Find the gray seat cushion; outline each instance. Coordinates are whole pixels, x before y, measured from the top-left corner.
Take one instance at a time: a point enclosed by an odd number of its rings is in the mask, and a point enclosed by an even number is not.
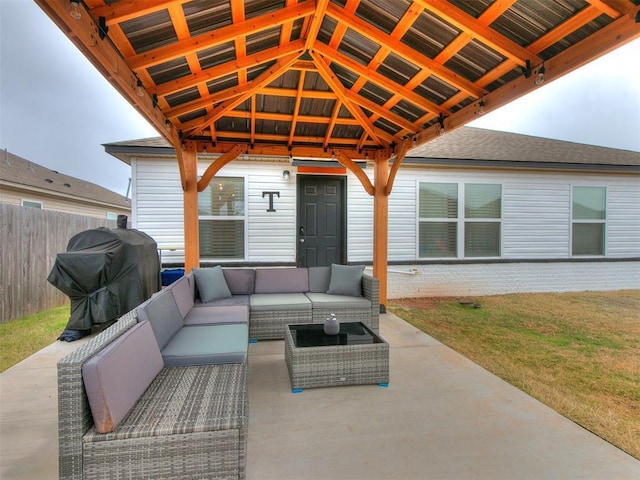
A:
[[[146,302],[141,305],[137,310],[137,317],[139,321],[143,321],[147,320],[150,322],[158,344],[159,348],[162,349],[174,334],[183,327],[183,319],[172,293],[170,290],[166,289],[153,296]]]
[[[290,311],[311,310],[312,306],[311,302],[307,296],[303,293],[274,293],[272,294],[254,294],[250,296],[250,305],[251,311]]]
[[[184,319],[185,326],[196,325],[236,324],[241,323],[247,324],[249,320],[249,308],[246,306],[203,306],[191,310]]]
[[[198,298],[194,303],[194,307],[198,308],[203,307],[216,306],[214,307],[223,306],[250,306],[249,295],[234,295],[228,298],[220,299],[210,302],[204,303]]]
[[[306,295],[311,301],[314,308],[333,308],[337,309],[342,308],[346,308],[350,309],[357,308],[361,308],[364,310],[371,310],[371,302],[368,298],[343,295],[337,295],[322,293],[307,293]]]
[[[177,332],[161,352],[166,366],[170,367],[179,366],[237,363],[243,363],[246,359],[248,340],[248,324],[234,324],[232,325],[214,325],[186,326]]]

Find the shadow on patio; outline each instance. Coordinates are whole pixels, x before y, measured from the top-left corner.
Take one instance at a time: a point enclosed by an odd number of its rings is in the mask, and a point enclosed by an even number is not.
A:
[[[381,334],[390,344],[390,387],[356,386],[305,390],[300,394],[291,394],[282,341],[265,341],[249,345],[249,424],[247,478],[251,480],[274,479],[495,479],[544,478],[621,479],[640,478],[640,462],[580,427],[391,314],[383,314],[381,318]],[[57,342],[0,375],[2,479],[57,479],[57,422],[56,361],[86,340],[72,343]]]

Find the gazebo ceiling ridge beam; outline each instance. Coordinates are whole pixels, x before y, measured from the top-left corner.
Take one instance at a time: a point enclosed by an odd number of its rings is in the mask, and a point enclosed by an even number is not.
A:
[[[318,52],[324,57],[339,64],[371,82],[372,82],[384,89],[403,96],[403,98],[412,103],[420,109],[437,114],[441,113],[446,114],[448,113],[445,109],[419,95],[412,90],[404,87],[374,70],[359,63],[353,60],[347,56],[322,44],[317,43],[314,47],[314,51]]]
[[[304,2],[282,9],[275,13],[264,14],[239,23],[222,27],[211,32],[206,33],[181,41],[126,58],[127,63],[132,70],[147,68],[184,56],[190,53],[217,46],[236,39],[236,37],[255,33],[269,29],[287,22],[311,15],[315,10],[314,0],[305,0]]]
[[[380,45],[388,48],[415,65],[428,70],[434,75],[457,89],[466,91],[471,95],[478,98],[486,94],[487,92],[470,81],[455,73],[405,44],[399,40],[379,30],[370,24],[354,16],[350,16],[344,13],[343,9],[330,3],[327,9],[327,13],[337,21],[346,23],[357,32],[374,41]]]
[[[347,91],[338,78],[321,56],[310,50],[310,54],[314,60],[321,76],[337,96],[354,118],[356,118],[362,127],[377,144],[384,145],[380,137],[374,126],[358,105],[353,104],[347,97],[346,93]]]
[[[320,30],[321,26],[328,3],[329,5],[329,0],[315,0],[315,10],[312,15],[307,31],[305,35],[305,50],[309,50],[317,40],[317,36]]]

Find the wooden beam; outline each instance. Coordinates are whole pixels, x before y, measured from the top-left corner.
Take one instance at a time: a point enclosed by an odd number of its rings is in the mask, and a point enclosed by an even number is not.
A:
[[[232,149],[215,159],[204,172],[197,184],[197,191],[200,192],[204,191],[218,171],[229,163],[238,158],[239,155],[246,151],[246,146],[242,145],[235,145]]]
[[[347,109],[374,141],[381,145],[384,143],[379,136],[375,128],[364,113],[359,106],[353,104],[346,96],[346,90],[340,81],[323,59],[319,55],[312,51],[309,52],[315,62],[321,76],[344,105]]]
[[[290,126],[290,131],[288,145],[291,146],[293,142],[297,123],[299,118],[299,111],[302,98],[302,91],[304,87],[305,71],[300,71],[299,75],[298,86],[298,93],[295,100],[295,103]]]
[[[84,14],[77,20],[72,18],[69,14],[69,0],[35,0],[40,7],[116,90],[167,140],[172,141],[173,128],[161,110],[155,107],[152,98],[145,92],[141,98],[136,94],[137,77],[129,68],[108,38],[101,40],[97,25],[88,13]]]
[[[315,10],[313,14],[307,31],[305,37],[305,50],[309,50],[316,41],[324,16],[329,0],[316,0],[316,5]]]
[[[411,132],[415,132],[420,131],[421,127],[412,123],[401,116],[390,111],[370,100],[355,93],[350,90],[345,89],[344,95],[347,100],[353,104],[359,105],[376,114],[379,116],[384,118],[390,122]]]
[[[418,4],[434,13],[441,18],[455,26],[462,31],[472,35],[475,39],[524,67],[527,60],[534,65],[543,61],[530,51],[504,36],[497,31],[479,22],[473,17],[459,8],[444,0],[413,0]]]
[[[186,3],[191,0],[122,0],[110,5],[105,5],[91,9],[91,12],[94,18],[105,17],[108,26],[109,26],[146,15],[169,8],[174,5],[180,5]]]
[[[396,175],[407,153],[413,146],[413,138],[407,138],[401,143],[396,152],[394,161],[389,174],[386,184],[384,188],[384,195],[389,196],[392,190]]]
[[[198,208],[197,161],[196,146],[195,142],[190,142],[186,141],[185,147],[182,151],[182,157],[184,161],[186,186],[183,188],[184,206],[183,204],[184,214],[185,270],[188,274],[193,268],[199,268],[199,231]]]
[[[344,166],[356,176],[362,185],[364,189],[368,194],[373,196],[375,194],[375,190],[370,180],[366,174],[360,166],[355,162],[341,149],[338,149],[333,152],[338,162]]]
[[[388,48],[404,58],[405,60],[423,68],[430,70],[432,74],[438,77],[442,80],[458,89],[465,91],[475,97],[482,97],[487,92],[461,76],[413,49],[399,40],[394,38],[355,16],[346,15],[342,9],[333,4],[329,4],[326,13],[338,21],[345,23],[361,34],[382,46]]]
[[[398,83],[393,81],[370,67],[366,67],[347,56],[320,43],[314,46],[313,50],[319,53],[324,57],[329,59],[341,65],[368,80],[391,92],[395,93],[423,110],[437,114],[441,113],[448,114],[449,112],[445,109],[419,95],[412,90]]]
[[[166,96],[207,82],[216,78],[279,59],[293,53],[302,51],[304,47],[304,43],[301,39],[285,44],[258,52],[254,54],[237,58],[231,61],[180,78],[160,85],[150,91],[160,96]]]
[[[270,83],[284,72],[288,67],[292,63],[299,57],[299,53],[294,54],[280,59],[272,66],[255,78],[251,83],[244,86],[239,86],[238,90],[243,92],[235,98],[230,99],[223,102],[214,108],[212,112],[203,118],[183,125],[186,131],[193,130],[193,133],[198,133],[219,119],[228,111],[234,108],[258,91],[262,87]]]
[[[542,88],[549,83],[624,44],[640,37],[640,25],[635,22],[635,14],[631,13],[620,17],[605,27],[546,61],[545,81],[543,85],[536,85],[533,78],[520,77],[499,88],[483,97],[485,102],[485,111],[488,113],[507,104],[524,95],[538,88]],[[445,121],[446,131],[451,131],[477,118],[475,111],[477,102],[473,102],[466,107],[450,115]],[[437,137],[435,126],[416,134],[416,146],[421,145]]]
[[[384,156],[381,152],[377,152],[374,164],[374,183],[375,187],[374,200],[373,250],[373,276],[379,280],[380,290],[380,306],[386,311],[387,297],[387,286],[388,280],[387,276],[388,260],[388,202],[389,196],[385,194],[386,187],[389,177],[389,158]]]
[[[258,16],[237,24],[232,24],[198,36],[161,47],[127,58],[126,61],[132,70],[147,68],[184,56],[190,53],[213,47],[236,39],[236,37],[255,33],[269,29],[287,22],[310,15],[316,10],[313,0],[307,0],[302,3],[273,12]]]

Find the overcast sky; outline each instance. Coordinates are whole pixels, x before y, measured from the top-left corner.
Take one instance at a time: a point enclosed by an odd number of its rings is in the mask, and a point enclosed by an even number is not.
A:
[[[127,192],[130,168],[105,152],[101,144],[159,135],[105,80],[32,0],[0,0],[0,148],[51,169],[101,185],[123,195]],[[640,151],[640,38],[576,71],[470,124],[479,127],[636,151]]]

